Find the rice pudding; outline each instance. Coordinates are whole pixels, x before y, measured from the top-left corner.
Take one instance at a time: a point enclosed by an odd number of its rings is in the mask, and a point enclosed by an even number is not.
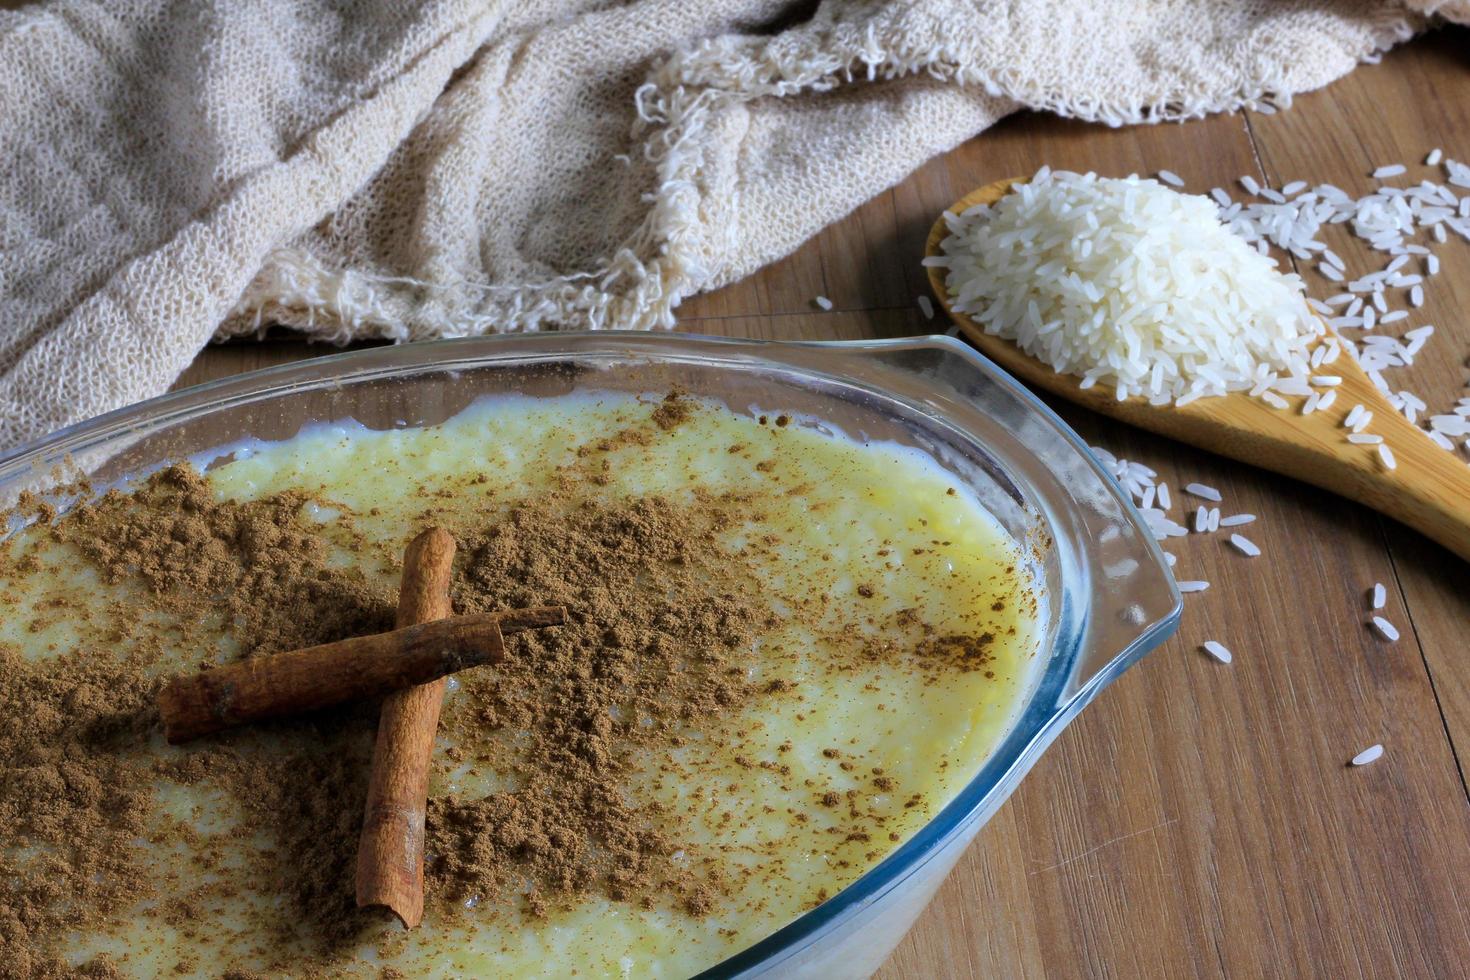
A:
[[[63,514],[38,497],[21,501],[0,561],[0,814],[9,838],[0,860],[15,889],[0,901],[0,957],[22,976],[52,976],[83,967],[125,976],[687,976],[714,965],[837,893],[909,838],[971,779],[1013,722],[1033,676],[1040,611],[1026,556],[986,510],[927,456],[898,446],[860,443],[781,414],[752,418],[689,398],[584,394],[483,400],[439,426],[372,432],[354,423],[314,427],[287,441],[236,446],[204,471],[176,466],[100,495],[63,487]],[[353,907],[351,878],[377,711],[368,704],[228,732],[177,748],[163,743],[152,699],[170,675],[389,627],[404,542],[430,523],[450,529],[459,544],[451,595],[458,613],[564,603],[567,627],[508,638],[508,661],[456,675],[445,700],[429,794],[426,918],[413,931]]]

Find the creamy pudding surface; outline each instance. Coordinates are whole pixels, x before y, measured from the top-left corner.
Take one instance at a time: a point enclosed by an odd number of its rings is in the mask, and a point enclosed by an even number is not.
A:
[[[0,897],[0,959],[22,976],[354,976],[686,976],[719,963],[837,893],[905,842],[973,777],[1014,721],[1033,678],[1041,610],[1029,558],[969,492],[928,457],[896,445],[860,443],[783,414],[749,417],[685,396],[585,395],[483,400],[439,426],[373,432],[354,423],[314,427],[285,442],[241,445],[200,472],[183,463],[106,493],[63,487],[63,513],[42,498],[21,499],[0,562],[0,821],[7,827],[0,869],[13,887]],[[428,810],[425,920],[416,930],[354,907],[352,878],[378,707],[366,703],[167,746],[153,702],[166,677],[391,627],[404,543],[431,524],[447,528],[459,543],[451,592],[456,612],[489,612],[550,602],[568,607],[566,626],[507,637],[508,661],[452,677],[436,744]]]

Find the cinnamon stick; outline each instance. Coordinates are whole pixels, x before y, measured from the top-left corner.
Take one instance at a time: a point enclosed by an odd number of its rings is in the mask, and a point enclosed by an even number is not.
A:
[[[375,697],[472,667],[501,660],[504,654],[502,633],[565,622],[564,607],[538,607],[507,612],[454,617],[375,635],[354,638],[247,661],[170,681],[157,697],[166,739],[174,745],[240,724],[308,712],[350,701]]]
[[[428,777],[432,749],[446,683],[442,679],[391,693],[382,703],[357,862],[356,901],[358,907],[381,906],[388,908],[410,929],[418,925],[423,913],[423,859]],[[447,617],[452,613],[449,592],[452,561],[456,546],[453,537],[441,528],[431,528],[418,536],[406,548],[396,623],[400,628]]]
[[[493,617],[475,617],[480,621],[468,624],[451,619],[250,660],[219,669],[175,679],[160,693],[158,703],[168,741],[175,744],[245,722],[308,711],[437,679],[465,667],[503,658],[504,649],[498,623]]]

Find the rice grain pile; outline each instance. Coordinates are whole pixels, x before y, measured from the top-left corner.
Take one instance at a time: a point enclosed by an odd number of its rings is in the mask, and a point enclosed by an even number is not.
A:
[[[1441,148],[1434,148],[1422,163],[1431,170],[1410,175],[1404,163],[1383,165],[1371,171],[1374,180],[1405,177],[1402,187],[1382,184],[1357,197],[1331,184],[1295,180],[1276,190],[1245,174],[1237,182],[1254,199],[1238,202],[1220,186],[1209,193],[1220,206],[1219,220],[1265,255],[1273,247],[1304,265],[1312,263],[1333,294],[1323,300],[1309,299],[1307,303],[1329,323],[1340,346],[1352,355],[1391,405],[1443,450],[1470,452],[1470,397],[1462,397],[1446,412],[1430,412],[1424,399],[1390,380],[1385,372],[1410,366],[1437,331],[1430,323],[1410,327],[1427,301],[1427,287],[1441,275],[1441,258],[1434,252],[1455,239],[1470,240],[1470,165],[1445,155]],[[1373,251],[1388,256],[1381,267],[1358,275],[1326,242],[1337,226],[1367,249],[1354,249],[1371,261]],[[1373,447],[1384,440],[1363,432],[1367,420],[1352,414],[1343,425],[1354,433],[1348,441]],[[1392,450],[1377,454],[1384,469],[1392,467]],[[1403,324],[1407,329],[1384,333],[1393,324]]]
[[[1120,401],[1138,393],[1154,404],[1178,404],[1239,390],[1278,401],[1281,394],[1308,395],[1311,369],[1338,356],[1336,341],[1325,341],[1329,351],[1312,365],[1311,350],[1326,329],[1308,308],[1300,277],[1280,272],[1275,263],[1221,223],[1216,201],[1179,193],[1149,178],[1114,179],[1043,169],[991,206],[981,205],[956,216],[946,214],[950,234],[926,264],[944,267],[953,309],[1061,372],[1081,377],[1081,386],[1110,385]]]

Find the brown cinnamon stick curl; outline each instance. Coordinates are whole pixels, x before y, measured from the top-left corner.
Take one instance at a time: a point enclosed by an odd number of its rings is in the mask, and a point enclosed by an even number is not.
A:
[[[360,907],[380,906],[388,908],[410,929],[423,918],[423,862],[428,778],[433,744],[443,698],[443,679],[394,692],[384,700],[376,739],[356,871],[356,904]],[[405,551],[397,619],[400,627],[450,616],[449,584],[455,541],[446,531],[434,527],[415,538]]]
[[[246,661],[210,671],[173,679],[159,694],[158,705],[167,741],[177,744],[241,724],[304,713],[355,700],[371,698],[483,664],[499,662],[505,656],[502,634],[565,623],[565,608],[548,606],[498,613],[461,616]]]

